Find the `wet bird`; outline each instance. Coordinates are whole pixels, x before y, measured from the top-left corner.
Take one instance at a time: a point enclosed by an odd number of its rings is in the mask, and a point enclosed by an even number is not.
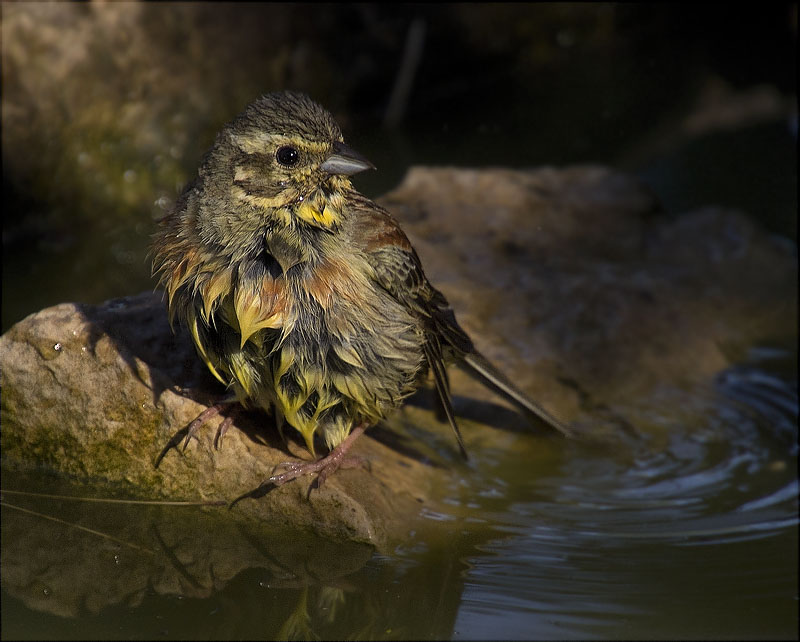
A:
[[[223,129],[202,162],[195,180],[187,186],[170,214],[162,220],[153,244],[153,268],[167,294],[170,321],[186,325],[202,360],[244,407],[273,410],[280,428],[286,424],[299,431],[312,457],[316,457],[315,437],[329,450],[319,459],[291,464],[265,482],[275,487],[307,474],[316,474],[316,486],[348,461],[347,452],[363,430],[381,420],[424,383],[430,371],[444,414],[452,427],[462,453],[467,455],[452,407],[446,364],[455,363],[502,395],[523,412],[569,436],[569,430],[520,391],[480,353],[458,323],[445,297],[428,282],[417,254],[396,220],[384,209],[355,190],[349,177],[374,166],[346,144],[331,114],[302,93],[282,92],[263,95]],[[192,424],[192,429],[221,409],[213,405]]]

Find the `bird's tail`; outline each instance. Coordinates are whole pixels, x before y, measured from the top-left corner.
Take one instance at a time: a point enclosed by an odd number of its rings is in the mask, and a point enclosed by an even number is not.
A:
[[[526,416],[532,416],[568,437],[573,437],[574,433],[544,409],[530,399],[526,395],[510,382],[508,378],[504,375],[484,357],[477,352],[471,352],[463,355],[463,360],[459,360],[459,364],[468,374],[508,400]]]

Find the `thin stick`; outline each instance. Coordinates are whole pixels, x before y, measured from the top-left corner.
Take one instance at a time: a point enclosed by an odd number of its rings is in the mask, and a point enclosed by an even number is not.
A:
[[[424,19],[417,17],[412,21],[408,31],[404,47],[403,58],[391,94],[384,118],[384,126],[389,129],[395,128],[401,121],[404,115],[416,71],[421,59],[426,29],[426,23]]]
[[[28,492],[22,491],[0,490],[1,494],[18,495],[54,499],[91,502],[145,505],[186,506],[226,506],[227,502],[219,500],[193,501],[137,500],[112,499],[69,496]]]
[[[70,527],[78,529],[103,538],[113,541],[117,543],[151,555],[156,555],[155,552],[95,530],[91,529],[63,520],[34,511],[26,509],[0,501],[0,506],[13,509],[45,519],[53,521]]]

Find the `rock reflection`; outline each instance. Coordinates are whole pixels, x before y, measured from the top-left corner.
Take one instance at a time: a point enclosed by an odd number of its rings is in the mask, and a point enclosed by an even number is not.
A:
[[[328,582],[360,569],[372,556],[373,548],[362,544],[334,543],[308,535],[279,531],[267,525],[245,524],[226,519],[225,508],[207,508],[78,504],[64,501],[39,500],[34,503],[30,498],[7,495],[3,501],[2,585],[5,590],[33,609],[66,617],[93,614],[114,605],[139,606],[147,593],[205,599],[220,590],[242,570],[257,568],[270,588],[295,587]]]
[[[230,518],[226,507],[187,507],[89,503],[4,493],[2,504],[2,581],[4,608],[15,598],[40,617],[26,624],[25,636],[60,637],[76,623],[99,637],[163,637],[174,633],[193,639],[235,638],[296,639],[440,639],[450,637],[458,611],[466,567],[462,561],[486,535],[461,531],[462,520],[450,521],[454,527],[443,532],[438,521],[426,520],[408,535],[408,545],[391,554],[377,554],[372,546],[323,539],[310,534]],[[16,487],[31,488],[23,474],[8,472],[5,481],[13,477]],[[72,486],[57,491],[72,497],[89,492]]]

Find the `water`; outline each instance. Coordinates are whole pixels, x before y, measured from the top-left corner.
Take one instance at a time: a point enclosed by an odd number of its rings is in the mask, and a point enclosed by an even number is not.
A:
[[[245,539],[254,547],[248,565],[232,569],[214,559],[210,579],[180,550],[180,539],[206,537],[202,513],[219,509],[129,507],[75,508],[75,502],[31,501],[7,494],[2,500],[108,533],[118,521],[141,525],[135,542],[150,553],[61,524],[3,507],[3,634],[6,639],[149,638],[405,639],[668,638],[796,638],[798,609],[797,403],[796,351],[768,348],[753,350],[745,362],[720,374],[713,388],[659,391],[658,398],[624,409],[638,430],[622,431],[601,442],[553,440],[518,434],[505,435],[493,448],[474,450],[481,437],[470,432],[475,457],[468,467],[455,468],[439,510],[429,512],[396,550],[381,555],[315,541],[280,559],[288,540],[271,544],[253,535]],[[211,540],[208,555],[242,545],[233,530]],[[181,582],[164,586],[164,569],[181,568]],[[66,591],[61,559],[77,560]],[[20,579],[20,558],[28,559],[38,574]],[[680,412],[661,412],[667,400]],[[139,574],[154,564],[161,572]],[[6,471],[4,485],[17,479]],[[72,614],[54,615],[66,607]]]
[[[2,495],[2,635],[4,639],[437,639],[634,638],[797,639],[798,631],[797,345],[779,344],[758,347],[708,387],[664,388],[647,399],[632,399],[613,410],[634,429],[605,431],[602,439],[566,441],[505,432],[485,446],[480,431],[464,431],[473,456],[468,466],[448,459],[452,474],[436,509],[425,512],[395,550],[379,554],[359,548],[338,547],[295,533],[246,532],[214,519],[223,509],[104,506]],[[358,179],[359,188],[374,197],[396,186],[411,164],[528,167],[596,162],[637,173],[655,190],[666,212],[677,215],[712,203],[735,207],[755,217],[772,233],[796,237],[797,195],[796,139],[782,118],[680,142],[678,119],[698,100],[693,88],[706,82],[707,65],[692,58],[692,47],[674,47],[686,33],[641,35],[655,46],[625,57],[603,57],[590,48],[582,60],[517,80],[510,65],[504,74],[466,67],[466,81],[427,67],[431,86],[454,92],[396,132],[381,131],[375,118],[353,117],[347,139],[381,169]],[[143,201],[139,218],[133,222],[102,209],[92,225],[69,226],[4,240],[2,329],[33,311],[68,300],[95,302],[152,288],[146,253],[156,195]],[[736,54],[732,64],[743,85],[771,81],[774,64],[735,45],[743,39],[716,28],[701,38],[723,38]],[[78,495],[88,490],[42,472],[25,475],[3,468],[3,488]],[[4,190],[11,221],[39,208],[14,202],[14,189]],[[85,221],[79,200],[63,218]],[[421,430],[412,435],[437,450],[435,438]],[[438,46],[457,46],[448,32]],[[53,194],[72,194],[56,183]]]
[[[565,459],[558,475],[516,485],[503,512],[492,512],[494,536],[467,559],[464,590],[454,628],[454,638],[790,638],[797,635],[797,482],[796,447],[797,384],[779,380],[752,365],[720,376],[719,393],[738,392],[736,401],[721,395],[698,399],[697,391],[683,395],[682,404],[700,406],[706,417],[705,425],[669,425],[666,439],[622,440],[613,451],[599,455],[581,444]]]

